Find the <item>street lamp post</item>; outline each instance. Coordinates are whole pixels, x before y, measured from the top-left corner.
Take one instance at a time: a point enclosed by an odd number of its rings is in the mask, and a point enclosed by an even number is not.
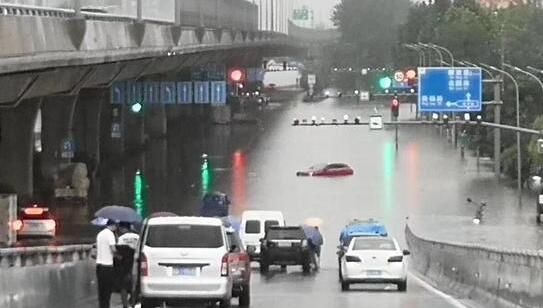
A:
[[[508,72],[504,70],[497,68],[493,66],[487,66],[484,64],[480,64],[507,77],[513,81],[515,87],[516,97],[516,125],[518,129],[520,126],[520,107],[519,86],[517,80]],[[523,204],[522,203],[522,173],[521,166],[522,168],[521,159],[521,148],[520,131],[516,131],[517,155],[517,187],[518,191],[519,205]]]
[[[424,51],[420,49],[421,48],[417,46],[412,44],[404,44],[404,47],[413,50],[417,52],[419,56],[419,66],[423,67],[426,66],[426,59]]]
[[[430,45],[441,50],[445,51],[449,56],[451,60],[450,65],[452,68],[454,65],[454,63],[455,61],[453,53],[448,49],[442,46],[435,44],[431,43]]]
[[[440,49],[437,48],[432,45],[423,43],[418,42],[420,43],[417,44],[423,47],[427,48],[431,50],[433,50],[438,54],[439,58],[439,65],[444,62],[443,59],[443,55]]]

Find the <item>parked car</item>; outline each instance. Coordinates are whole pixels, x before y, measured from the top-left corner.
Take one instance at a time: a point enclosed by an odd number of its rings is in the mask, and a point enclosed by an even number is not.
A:
[[[341,287],[343,291],[349,290],[350,285],[357,283],[392,283],[397,285],[399,291],[406,291],[407,285],[407,263],[404,257],[410,254],[407,250],[401,250],[396,239],[385,237],[358,237],[351,241],[346,252],[341,259]]]
[[[321,164],[312,166],[306,170],[302,171],[298,171],[296,174],[298,176],[346,176],[354,174],[354,170],[348,165],[344,163],[330,163],[328,164]]]
[[[258,260],[260,256],[260,240],[264,238],[266,229],[272,226],[285,226],[285,220],[281,211],[243,211],[240,228],[240,236],[247,252],[250,256],[251,260]]]
[[[41,207],[37,204],[30,207],[22,208],[19,213],[18,218],[13,224],[13,227],[17,234],[17,238],[34,238],[38,237],[51,238],[55,238],[57,225],[48,208]]]
[[[306,234],[301,226],[271,226],[266,231],[265,237],[262,240],[261,246],[260,267],[260,271],[264,273],[268,272],[270,265],[280,265],[284,268],[289,265],[301,265],[304,273],[309,273],[311,268],[311,264],[314,259],[313,252],[310,248]]]
[[[226,229],[231,253],[229,255],[229,264],[230,276],[232,277],[233,283],[232,296],[238,298],[240,307],[248,307],[250,304],[250,287],[251,275],[250,258],[243,245],[238,233],[231,227]]]
[[[164,305],[176,305],[196,302],[214,305],[218,302],[222,308],[229,308],[232,295],[233,281],[230,266],[234,259],[230,254],[230,248],[223,222],[218,218],[194,217],[156,217],[145,220],[142,230],[142,235],[136,258],[138,278],[134,289],[140,296],[142,308],[154,307]]]

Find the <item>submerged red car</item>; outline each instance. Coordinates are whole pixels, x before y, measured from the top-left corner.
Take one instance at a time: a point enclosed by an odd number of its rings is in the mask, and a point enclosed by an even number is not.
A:
[[[323,164],[315,165],[304,171],[299,171],[295,174],[298,176],[344,176],[353,175],[354,171],[349,165],[342,163],[331,163],[327,164]]]

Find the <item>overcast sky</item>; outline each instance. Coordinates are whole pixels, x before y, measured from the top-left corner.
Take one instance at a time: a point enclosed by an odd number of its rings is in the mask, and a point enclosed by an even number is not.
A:
[[[324,23],[328,27],[332,26],[330,19],[331,13],[335,4],[339,2],[339,0],[292,0],[300,6],[305,5],[314,9],[315,13],[315,24]],[[387,0],[382,0],[385,1]]]

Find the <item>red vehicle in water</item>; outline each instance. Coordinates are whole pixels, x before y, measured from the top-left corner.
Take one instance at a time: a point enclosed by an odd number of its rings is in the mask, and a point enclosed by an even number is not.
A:
[[[298,176],[348,176],[354,174],[354,170],[348,165],[344,163],[331,163],[327,164],[323,164],[315,165],[304,171],[299,171],[295,174]]]

